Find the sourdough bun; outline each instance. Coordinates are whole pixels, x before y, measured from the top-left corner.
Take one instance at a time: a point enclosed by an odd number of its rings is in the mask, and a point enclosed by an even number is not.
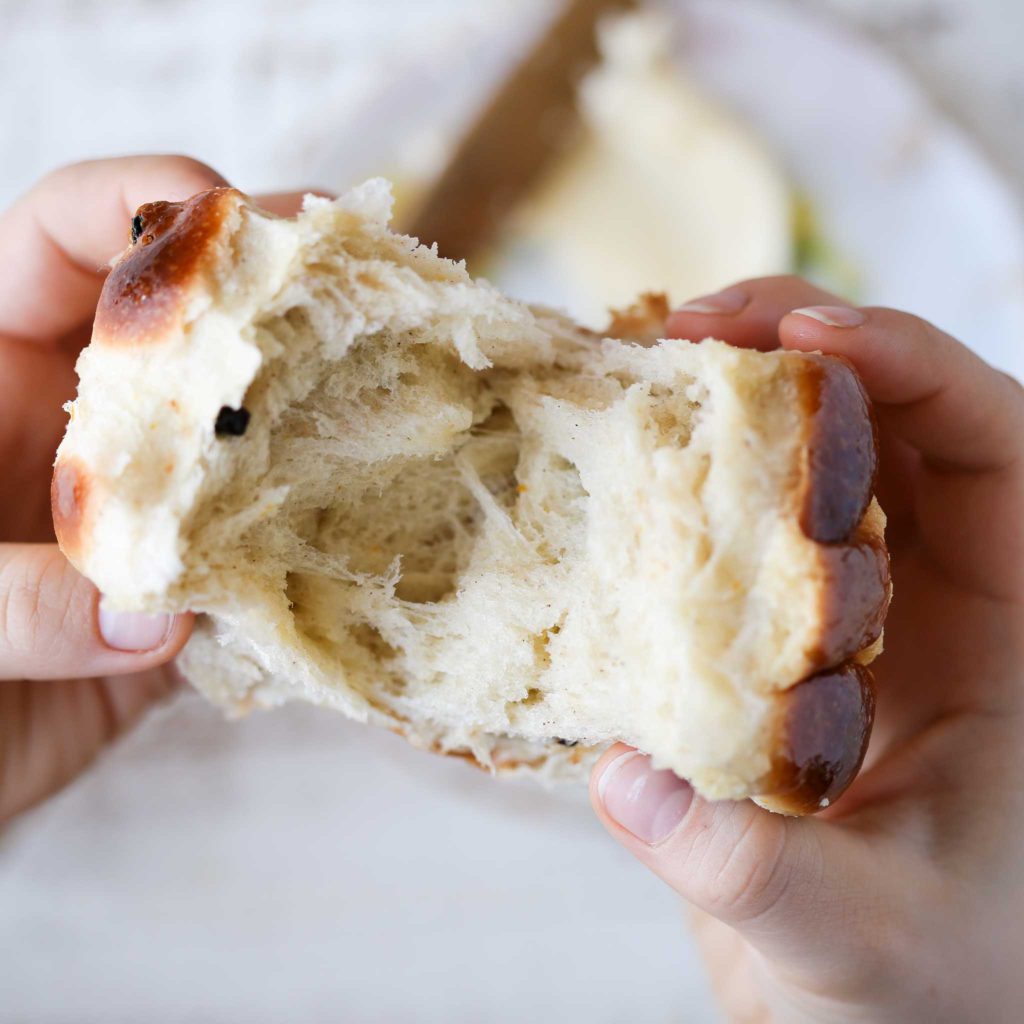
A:
[[[390,197],[386,182],[372,181],[335,202],[308,197],[302,214],[288,221],[263,213],[238,191],[217,188],[182,203],[153,203],[139,210],[137,239],[113,266],[97,312],[93,340],[79,360],[80,387],[53,474],[53,511],[62,550],[119,610],[204,612],[179,664],[206,696],[236,713],[301,698],[389,728],[430,749],[465,756],[491,769],[529,771],[548,778],[581,775],[602,747],[619,738],[648,751],[710,798],[757,796],[774,809],[802,813],[834,799],[857,771],[870,728],[872,693],[866,666],[878,651],[890,587],[881,511],[872,496],[876,451],[868,402],[852,369],[836,359],[799,353],[742,351],[712,340],[656,342],[668,305],[655,295],[615,318],[607,339],[578,328],[559,314],[514,302],[414,240],[388,232]]]

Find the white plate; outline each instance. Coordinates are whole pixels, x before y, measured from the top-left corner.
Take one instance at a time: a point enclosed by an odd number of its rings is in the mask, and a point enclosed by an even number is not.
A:
[[[694,0],[676,5],[686,14],[681,56],[690,74],[710,92],[747,117],[785,162],[795,182],[810,196],[827,240],[859,278],[859,301],[902,307],[930,319],[968,343],[993,364],[1024,377],[1024,225],[1011,192],[970,139],[939,114],[910,75],[872,42],[801,9],[754,0]]]

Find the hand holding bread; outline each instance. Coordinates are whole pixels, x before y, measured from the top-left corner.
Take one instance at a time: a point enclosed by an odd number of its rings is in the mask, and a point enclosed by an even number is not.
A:
[[[880,446],[879,499],[885,508],[896,593],[886,624],[886,651],[876,664],[877,704],[873,736],[863,770],[837,805],[803,821],[765,814],[749,803],[712,803],[620,745],[608,752],[593,773],[591,792],[597,814],[616,838],[691,903],[697,936],[728,1019],[796,1021],[1011,1020],[1024,998],[1018,965],[1024,949],[1019,923],[1024,907],[1024,867],[1019,854],[1024,808],[1024,529],[1024,389],[919,317],[886,308],[857,308],[794,277],[749,281],[683,308],[669,317],[669,334],[690,337],[710,333],[736,345],[825,352],[851,361],[874,403]]]
[[[1024,1001],[1019,973],[1024,887],[1019,851],[1024,813],[1024,621],[1024,396],[1019,385],[922,320],[889,309],[857,309],[792,277],[750,281],[672,313],[651,302],[619,318],[609,340],[590,336],[549,311],[530,311],[383,231],[368,240],[363,209],[313,203],[300,221],[272,221],[203,166],[176,158],[136,158],[71,167],[46,180],[0,220],[1,447],[5,468],[0,541],[0,814],[8,817],[65,783],[108,741],[175,684],[163,667],[188,641],[193,607],[207,612],[182,661],[207,694],[236,709],[293,697],[318,700],[499,768],[574,772],[608,739],[629,738],[657,757],[615,744],[592,772],[594,808],[613,836],[696,907],[698,933],[729,1013],[740,1020],[1000,1020]],[[72,370],[104,282],[100,268],[127,242],[137,207],[145,204],[135,243],[109,278],[53,496],[66,550],[111,593],[105,605],[39,526]],[[897,589],[872,690],[862,674],[876,647],[889,588],[880,506]],[[747,793],[784,798],[784,811],[821,810],[813,819],[772,814],[748,800],[707,799]],[[818,688],[803,731],[783,728],[800,696]],[[771,773],[787,760],[810,770],[798,786]],[[862,773],[852,781],[872,719],[875,726]],[[648,344],[659,335],[726,342]],[[661,766],[694,767],[692,786]],[[828,430],[837,404],[848,433]]]
[[[217,173],[194,159],[175,156],[151,156],[87,162],[62,168],[48,175],[0,217],[0,415],[0,634],[0,823],[33,804],[77,776],[102,747],[131,725],[148,707],[180,685],[180,676],[169,663],[190,636],[192,616],[121,614],[102,606],[96,588],[70,566],[55,545],[50,506],[53,453],[67,422],[60,406],[75,396],[75,360],[90,336],[93,318],[110,258],[123,246],[135,208],[148,201],[168,197],[180,199],[225,182]],[[265,197],[261,202],[282,213],[294,212],[302,202],[300,194]]]

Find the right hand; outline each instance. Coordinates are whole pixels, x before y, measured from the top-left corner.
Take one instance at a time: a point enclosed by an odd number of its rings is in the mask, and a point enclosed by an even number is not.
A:
[[[877,719],[865,769],[837,804],[814,818],[794,819],[768,813],[749,802],[708,803],[668,772],[654,772],[647,757],[635,756],[610,773],[601,792],[601,776],[628,748],[614,747],[595,768],[591,793],[598,815],[614,837],[693,905],[702,944],[720,997],[734,1021],[1008,1022],[1024,1019],[1024,472],[1024,389],[933,326],[909,314],[882,308],[857,309],[797,278],[768,278],[744,283],[672,314],[668,327],[672,337],[718,337],[740,346],[827,352],[852,361],[874,401],[881,434],[880,500],[888,515],[894,590],[883,655],[873,667],[878,684]]]

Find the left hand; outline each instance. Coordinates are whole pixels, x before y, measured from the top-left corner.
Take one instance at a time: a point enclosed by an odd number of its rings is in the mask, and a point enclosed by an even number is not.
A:
[[[191,634],[191,618],[112,613],[102,608],[97,590],[71,567],[54,543],[49,494],[53,459],[67,420],[61,406],[75,394],[75,359],[90,335],[92,319],[109,261],[127,245],[131,219],[138,205],[155,200],[179,200],[227,182],[211,168],[184,156],[151,156],[95,161],[66,167],[48,175],[0,217],[0,485],[0,823],[45,797],[76,776],[97,753],[177,684],[171,661]],[[278,214],[293,214],[301,205],[301,193],[265,197],[261,204]]]

